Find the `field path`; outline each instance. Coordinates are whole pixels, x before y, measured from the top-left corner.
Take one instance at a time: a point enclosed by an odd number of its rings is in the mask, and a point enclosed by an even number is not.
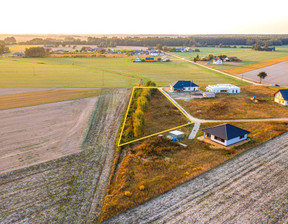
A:
[[[274,223],[288,223],[288,145],[287,143],[288,133],[280,136],[242,154],[180,186],[135,208],[121,214],[105,222],[106,223],[195,223]]]

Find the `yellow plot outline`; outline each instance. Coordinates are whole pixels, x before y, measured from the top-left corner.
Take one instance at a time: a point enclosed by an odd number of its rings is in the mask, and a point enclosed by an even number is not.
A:
[[[160,88],[156,87],[133,87],[133,88],[129,102],[128,107],[125,114],[124,122],[123,122],[121,131],[120,136],[118,143],[118,146],[122,146],[125,145],[138,141],[154,136],[160,134],[167,132],[174,129],[186,126],[192,124],[193,122],[179,107],[160,90]],[[186,124],[175,127],[153,134],[139,138],[135,140],[130,141],[125,143],[120,144],[121,140],[122,140],[122,136],[126,122],[128,114],[131,104],[135,90],[136,89],[140,89],[138,88],[143,88],[141,89],[148,88],[154,88],[159,90],[162,94],[163,95],[179,110],[190,122]]]

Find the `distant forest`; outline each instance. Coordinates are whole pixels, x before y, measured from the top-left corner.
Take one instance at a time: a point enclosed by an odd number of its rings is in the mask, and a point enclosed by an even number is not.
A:
[[[153,36],[149,37],[135,37],[137,36],[129,37],[130,36],[122,37],[89,37],[85,40],[77,39],[72,36],[68,36],[63,39],[43,38],[36,38],[23,42],[19,42],[16,44],[39,45],[47,45],[51,44],[56,45],[96,45],[99,47],[105,47],[128,46],[136,46],[153,47],[160,43],[163,46],[188,46],[203,47],[207,46],[228,45],[254,45],[256,44],[262,46],[266,45],[271,46],[275,46],[288,45],[288,35],[230,35],[202,36],[198,35],[196,36],[182,36],[169,37],[161,36],[157,37]]]

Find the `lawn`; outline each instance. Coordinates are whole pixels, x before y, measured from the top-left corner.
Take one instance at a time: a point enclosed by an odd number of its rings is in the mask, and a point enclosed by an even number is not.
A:
[[[229,63],[229,62],[222,65],[215,65],[211,64],[206,66],[222,71],[225,71],[231,74],[238,74],[252,70],[256,69],[256,68],[268,66],[277,63],[288,60],[287,53],[288,55],[288,46],[282,46],[276,47],[276,52],[255,51],[250,49],[244,48],[239,48],[239,46],[236,48],[227,48],[199,47],[200,52],[181,52],[171,53],[183,57],[187,59],[191,59],[196,57],[198,53],[200,57],[205,56],[209,56],[207,55],[212,54],[215,56],[222,55],[233,56],[237,56],[242,62]],[[206,61],[202,63],[206,65]]]
[[[141,78],[145,81],[150,80],[156,82],[159,86],[168,85],[173,82],[180,79],[193,80],[199,85],[222,83],[243,84],[247,83],[226,76],[197,66],[190,63],[177,61],[166,63],[132,63],[131,58],[38,58],[0,58],[0,87],[15,87],[21,88],[46,87],[81,87],[85,88],[98,87],[106,87],[111,88],[136,86]]]
[[[205,119],[236,119],[259,118],[273,118],[288,117],[288,109],[285,107],[273,101],[273,94],[279,89],[274,87],[254,86],[241,86],[241,93],[237,94],[216,94],[216,98],[208,98],[188,100],[178,100],[179,103],[189,112],[194,116],[198,118]],[[258,103],[253,102],[251,99],[254,95],[258,101]]]
[[[192,140],[185,139],[182,143],[188,144],[187,148],[178,146],[164,139],[154,137],[147,140],[126,146],[122,150],[122,160],[115,165],[114,176],[112,176],[109,188],[104,203],[102,214],[102,219],[107,219],[130,208],[134,207],[162,194],[183,183],[198,176],[203,173],[248,150],[266,141],[283,133],[288,130],[288,123],[274,122],[247,122],[233,124],[239,127],[247,129],[251,132],[248,136],[252,139],[247,143],[232,149],[215,149],[208,144],[200,141],[196,139]],[[188,135],[192,129],[192,125],[180,129]],[[216,125],[209,123],[201,126],[199,130]],[[197,136],[203,135],[201,130]]]

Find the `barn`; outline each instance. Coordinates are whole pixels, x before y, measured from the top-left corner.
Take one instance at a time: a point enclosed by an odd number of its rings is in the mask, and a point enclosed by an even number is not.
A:
[[[240,87],[230,84],[218,84],[214,85],[209,85],[206,87],[206,91],[216,93],[240,93]]]

